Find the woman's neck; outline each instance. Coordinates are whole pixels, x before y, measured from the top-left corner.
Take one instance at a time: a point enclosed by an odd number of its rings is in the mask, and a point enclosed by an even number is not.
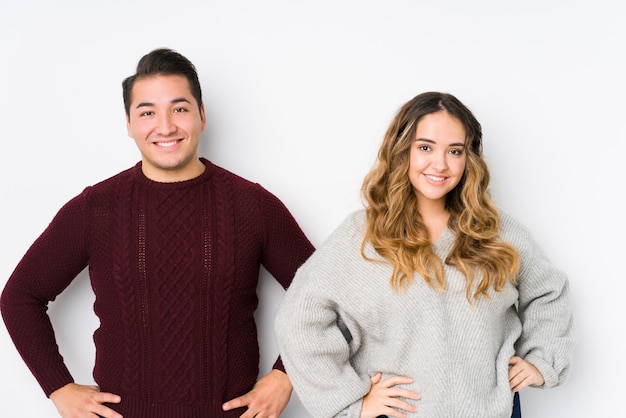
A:
[[[447,227],[450,216],[449,212],[445,207],[445,203],[440,204],[423,205],[418,208],[422,221],[425,225],[429,233],[430,242],[434,244]]]

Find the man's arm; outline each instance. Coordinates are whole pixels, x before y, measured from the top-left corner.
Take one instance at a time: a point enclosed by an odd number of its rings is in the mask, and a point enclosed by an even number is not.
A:
[[[18,351],[47,396],[69,383],[73,383],[73,379],[59,351],[51,321],[47,313],[49,302],[55,299],[87,265],[88,256],[85,243],[86,218],[85,213],[85,200],[82,195],[67,203],[57,214],[47,228],[35,241],[18,264],[7,282],[0,298],[0,307],[6,327]]]

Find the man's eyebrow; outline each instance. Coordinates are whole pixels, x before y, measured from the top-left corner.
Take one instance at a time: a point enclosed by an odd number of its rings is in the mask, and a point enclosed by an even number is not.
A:
[[[190,100],[184,97],[179,97],[181,98],[177,98],[173,99],[170,103],[172,104],[185,103],[191,104]],[[155,103],[149,102],[141,102],[137,104],[136,108],[149,107],[153,107]]]
[[[154,104],[150,102],[141,102],[137,104],[136,108],[148,107],[152,107]]]
[[[180,97],[180,98],[173,99],[171,102],[171,104],[173,104],[182,103],[180,102],[191,104],[190,100],[184,97]]]

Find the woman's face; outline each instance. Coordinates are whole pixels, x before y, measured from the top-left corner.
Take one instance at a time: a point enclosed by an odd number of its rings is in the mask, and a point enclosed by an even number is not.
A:
[[[440,111],[422,116],[418,123],[414,140],[410,148],[408,177],[421,205],[430,204],[445,206],[446,195],[455,188],[464,174],[466,162],[466,154],[465,143],[466,133],[463,125],[459,120],[445,111]]]

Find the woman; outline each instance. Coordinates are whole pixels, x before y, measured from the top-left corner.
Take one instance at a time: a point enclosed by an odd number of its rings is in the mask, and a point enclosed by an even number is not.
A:
[[[482,128],[469,109],[452,95],[431,92],[418,95],[401,108],[386,132],[376,164],[364,181],[362,191],[367,208],[351,214],[299,270],[279,309],[275,324],[279,347],[286,370],[303,405],[315,417],[455,417],[506,418],[519,415],[516,393],[528,386],[554,387],[568,378],[575,335],[566,276],[553,266],[522,225],[498,208],[488,195],[489,171],[482,154]]]

